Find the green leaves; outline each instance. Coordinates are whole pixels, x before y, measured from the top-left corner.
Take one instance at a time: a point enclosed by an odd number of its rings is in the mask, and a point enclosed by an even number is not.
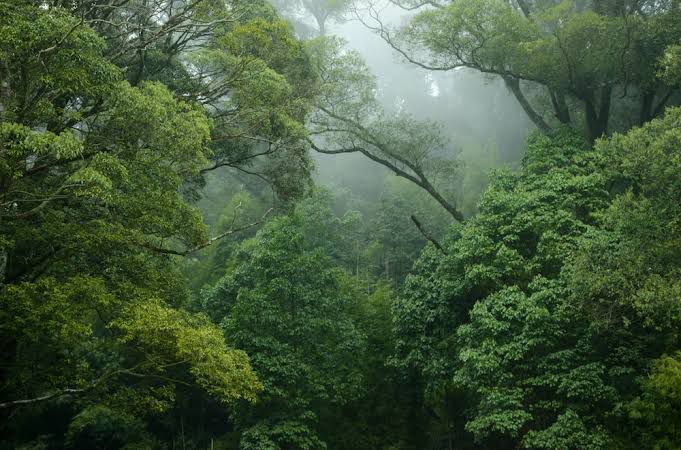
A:
[[[81,141],[73,131],[64,131],[58,134],[47,132],[36,132],[25,126],[11,122],[4,122],[0,124],[0,142],[2,143],[3,151],[10,157],[14,159],[24,159],[29,158],[33,155],[44,157],[50,157],[57,160],[70,159],[80,156],[83,152],[83,145]]]
[[[185,364],[199,386],[215,397],[224,402],[232,402],[239,399],[244,399],[254,403],[257,394],[262,387],[251,367],[247,356],[244,352],[227,348],[221,331],[204,317],[173,309],[156,300],[146,301],[127,308],[118,319],[110,325],[121,332],[120,342],[132,345],[142,355],[154,355],[147,361],[141,360],[142,369],[163,373],[165,368]]]
[[[61,120],[77,119],[111,90],[120,77],[120,71],[102,56],[104,41],[86,25],[60,8],[51,8],[48,13],[33,6],[4,1],[0,6],[0,59],[6,62],[3,68],[3,82],[7,84],[5,88],[12,96],[0,100],[4,107],[2,113],[3,121],[13,121],[32,126],[39,126],[45,124],[56,125]],[[77,108],[68,100],[79,99]]]
[[[652,448],[659,449],[673,449],[678,447],[680,437],[678,427],[678,416],[681,411],[681,353],[677,352],[673,355],[665,355],[653,362],[651,373],[642,381],[642,395],[633,401],[629,406],[630,415],[638,425],[643,438],[642,443]]]
[[[678,84],[678,11],[661,4],[640,6],[598,2],[586,8],[571,2],[514,6],[497,0],[465,0],[436,4],[415,16],[396,41],[410,51],[426,50],[441,68],[466,67],[501,76],[529,114],[532,108],[521,93],[529,85],[546,89],[561,124],[587,119],[589,140],[567,129],[531,137],[521,170],[494,172],[476,216],[467,221],[449,196],[459,165],[440,126],[381,110],[375,81],[359,57],[331,38],[302,43],[266,2],[210,1],[46,2],[0,1],[0,323],[1,408],[9,420],[1,435],[9,446],[152,448],[181,440],[184,448],[205,448],[209,441],[245,449],[301,449],[441,446],[459,439],[462,447],[550,449],[678,448],[681,305],[681,182],[681,110],[671,108],[663,119],[653,120]],[[319,190],[269,223],[247,242],[227,241],[212,254],[220,264],[194,284],[220,279],[195,302],[175,257],[213,242],[194,200],[206,172],[228,166],[273,184],[281,200],[299,199],[308,189],[311,171],[310,146],[323,153],[361,153],[421,189],[420,194],[391,179],[375,215],[365,222],[357,211],[337,216],[333,196]],[[441,206],[457,221],[440,245],[426,247],[401,290],[376,281],[377,273],[399,283],[426,240],[405,224],[405,208],[424,216],[438,235],[451,220],[438,214]],[[641,128],[590,144],[608,129],[612,106],[633,99],[641,104],[618,113],[628,128],[629,110],[640,110]],[[245,202],[244,215],[259,218],[262,205],[241,192],[213,223],[227,236]],[[347,1],[301,2],[315,17],[322,33],[328,17],[341,18]]]
[[[449,143],[440,126],[429,122],[416,120],[407,113],[387,114],[380,108],[375,81],[364,63],[355,52],[344,51],[341,40],[323,39],[311,46],[312,60],[318,72],[320,81],[315,101],[316,108],[309,121],[310,134],[309,143],[315,151],[326,154],[359,153],[385,167],[398,176],[408,180],[424,190],[458,221],[463,220],[463,215],[451,199],[445,198],[439,186],[448,184],[446,176],[451,174],[451,168],[455,167],[454,155],[446,155],[446,148]]]
[[[120,411],[116,411],[101,405],[97,405],[85,409],[76,416],[69,426],[66,439],[68,448],[101,447],[135,448],[136,445],[153,445],[146,438],[144,431],[144,425],[140,419]]]
[[[526,20],[508,4],[497,0],[474,0],[462,2],[453,2],[444,7],[419,13],[402,32],[407,45],[421,45],[430,51],[433,57],[431,64],[449,67],[466,66],[470,65],[486,70],[504,72],[508,67],[512,67],[521,60],[523,44],[536,38],[539,33],[536,25]]]
[[[602,389],[602,367],[577,363],[582,357],[579,353],[563,354],[561,348],[576,344],[576,324],[559,308],[564,291],[557,283],[539,279],[530,288],[533,294],[528,296],[516,288],[502,290],[476,303],[471,312],[469,323],[458,328],[460,366],[454,376],[454,383],[475,392],[480,399],[475,411],[466,427],[480,440],[488,438],[496,433],[521,440],[523,430],[541,429],[555,413],[562,401],[595,404],[602,399],[597,397],[598,390]],[[577,367],[571,370],[571,365],[576,363]]]
[[[681,79],[681,46],[677,45],[672,45],[667,48],[660,60],[660,65],[659,76],[668,84],[673,86],[678,85]]]
[[[305,123],[317,79],[303,46],[295,37],[289,24],[273,15],[270,5],[262,5],[270,13],[257,13],[258,7],[250,3],[243,8],[254,14],[245,14],[228,26],[216,28],[209,41],[194,52],[185,55],[186,62],[192,69],[193,77],[201,87],[191,95],[203,104],[214,119],[211,166],[204,171],[225,167],[230,167],[258,177],[273,188],[281,200],[286,201],[301,197],[310,180],[311,164],[307,154]]]
[[[353,323],[351,315],[354,305],[341,287],[341,275],[315,239],[306,240],[302,232],[315,223],[316,215],[306,217],[298,213],[288,217],[279,217],[268,224],[254,239],[243,246],[239,264],[209,292],[207,302],[227,312],[222,323],[229,341],[249,354],[254,368],[264,386],[261,402],[253,408],[245,408],[240,414],[243,448],[278,448],[288,446],[299,448],[322,448],[321,438],[317,433],[316,416],[324,411],[336,409],[357,398],[360,394],[361,378],[360,364],[364,339]]]
[[[513,4],[497,0],[466,0],[453,2],[420,11],[405,25],[394,31],[377,22],[376,28],[384,39],[417,65],[438,70],[451,70],[464,67],[502,78],[532,121],[544,132],[566,125],[582,129],[581,119],[586,118],[586,134],[591,142],[612,130],[629,129],[632,125],[645,123],[660,114],[670,98],[668,87],[675,87],[675,46],[681,37],[675,18],[679,14],[676,7],[653,5],[643,14],[631,5],[608,2],[585,3],[569,0],[561,2],[519,2]],[[641,109],[630,108],[632,99]],[[541,101],[535,100],[539,93]]]
[[[678,154],[679,111],[671,108],[665,116],[627,134],[598,142],[595,150],[586,150],[583,140],[566,131],[553,136],[533,135],[520,173],[496,173],[481,201],[479,215],[453,231],[446,244],[447,256],[425,251],[395,308],[398,359],[404,367],[418,370],[433,402],[444,402],[442,385],[471,394],[464,416],[466,428],[480,444],[528,448],[634,448],[638,446],[663,448],[676,438],[673,429],[646,434],[647,412],[627,418],[624,410],[645,411],[646,400],[632,400],[640,393],[658,390],[647,380],[638,388],[636,377],[646,374],[648,364],[663,353],[678,350],[678,304],[679,239],[676,224],[681,216],[678,204]],[[657,401],[663,411],[659,424],[677,407],[672,391],[664,391],[671,397]],[[673,377],[673,361],[666,357],[653,377]]]
[[[554,424],[546,430],[528,433],[527,438],[524,443],[526,448],[565,450],[576,448],[594,450],[609,448],[610,442],[607,436],[602,429],[598,429],[594,430],[587,427],[581,417],[575,412],[571,410],[567,410],[564,414],[560,415]]]
[[[181,99],[159,82],[141,82],[135,87],[120,79],[120,72],[104,55],[104,41],[80,19],[57,7],[12,2],[0,4],[0,53],[2,57],[0,107],[0,239],[3,249],[0,325],[4,368],[3,407],[24,418],[34,415],[37,423],[60,407],[58,427],[64,428],[74,415],[68,440],[76,447],[100,445],[99,437],[116,447],[146,439],[142,424],[152,415],[164,415],[189,392],[227,404],[239,401],[254,402],[261,386],[244,352],[227,347],[222,331],[205,317],[185,311],[189,293],[174,261],[167,255],[177,248],[192,247],[207,241],[207,230],[197,209],[187,202],[183,191],[207,164],[213,123],[202,106]],[[137,431],[126,436],[128,425]]]

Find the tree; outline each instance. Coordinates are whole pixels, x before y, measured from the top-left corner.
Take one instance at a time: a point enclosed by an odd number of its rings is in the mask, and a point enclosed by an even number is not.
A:
[[[642,384],[642,395],[631,403],[631,415],[641,428],[637,431],[642,435],[641,443],[651,448],[670,449],[676,447],[681,440],[677,420],[681,403],[679,388],[681,381],[681,365],[680,360],[681,356],[678,352],[672,356],[665,355],[653,362],[651,372]]]
[[[104,55],[108,61],[119,67],[130,84],[136,86],[146,81],[160,81],[180,98],[202,105],[212,118],[211,154],[206,154],[209,160],[192,182],[200,189],[205,173],[224,167],[255,177],[270,185],[282,199],[288,200],[302,193],[309,178],[310,166],[304,140],[304,123],[309,101],[302,86],[314,82],[302,45],[294,36],[288,24],[277,16],[273,8],[264,1],[231,0],[227,2],[208,0],[138,0],[128,1],[108,0],[64,2],[57,0],[44,4],[67,11],[79,20],[73,24],[75,31],[86,25],[95,30],[106,43]]]
[[[219,33],[209,45],[192,55],[192,63],[199,72],[199,78],[204,80],[204,91],[197,93],[197,97],[207,108],[216,124],[213,140],[214,154],[211,165],[203,169],[203,173],[223,167],[229,167],[259,178],[270,184],[282,200],[289,200],[303,194],[310,176],[311,166],[307,152],[304,122],[310,107],[309,92],[303,86],[316,83],[315,77],[301,43],[295,39],[288,24],[280,19],[255,18],[247,22],[238,24],[225,33]]]
[[[315,20],[317,27],[316,31],[318,36],[325,36],[327,33],[326,27],[329,20],[342,21],[350,10],[352,4],[352,0],[274,0],[272,3],[285,15],[289,16],[297,21],[299,15],[310,16]]]
[[[451,395],[455,400],[448,414],[460,419],[459,433],[469,432],[478,444],[498,448],[639,448],[653,436],[646,434],[646,414],[628,415],[621,406],[634,401],[641,392],[637,380],[656,359],[678,349],[678,236],[669,227],[680,213],[671,199],[678,195],[678,177],[669,176],[676,168],[679,128],[679,109],[670,109],[664,118],[653,120],[642,128],[598,142],[594,150],[569,133],[554,138],[534,136],[520,174],[496,175],[481,202],[479,215],[455,231],[446,244],[447,256],[431,250],[424,253],[396,306],[397,360],[404,369],[416,369],[424,379],[426,401],[442,406]],[[653,439],[675,439],[673,428]],[[661,407],[673,412],[675,402]]]
[[[166,412],[188,389],[226,404],[238,400],[253,401],[261,387],[245,354],[227,346],[219,329],[204,317],[183,310],[189,296],[172,255],[182,255],[210,242],[198,211],[185,200],[182,189],[208,162],[211,122],[200,105],[179,99],[160,83],[145,81],[134,87],[122,79],[121,71],[104,56],[104,39],[63,8],[11,2],[0,7],[0,53],[5,71],[0,129],[0,241],[3,256],[0,307],[2,358],[2,391],[3,439],[18,445],[51,428],[63,436],[73,417],[92,417],[88,411],[112,411],[126,422],[131,415],[143,421]],[[19,425],[33,416],[35,424],[24,430]],[[38,420],[55,413],[55,420]]]
[[[666,104],[677,97],[677,86],[661,82],[656,76],[658,60],[668,45],[679,41],[678,5],[674,2],[644,6],[637,2],[613,2],[609,1],[546,3],[520,1],[515,4],[494,0],[476,0],[459,2],[394,2],[415,9],[428,4],[429,9],[419,12],[406,26],[394,31],[382,22],[374,5],[370,1],[364,22],[410,62],[431,70],[451,70],[464,67],[502,78],[528,116],[541,131],[548,131],[560,123],[580,128],[583,119],[586,135],[591,142],[611,130],[626,130],[634,124],[641,124],[662,113]],[[528,91],[539,91],[550,100],[552,117],[532,104],[527,95]]]
[[[204,205],[200,206],[203,211],[209,208],[221,209],[216,222],[212,227],[215,234],[219,236],[224,233],[229,233],[228,235],[185,260],[184,272],[191,283],[193,291],[198,292],[206,285],[213,285],[224,275],[225,269],[229,264],[234,253],[238,248],[241,242],[254,236],[258,230],[258,225],[263,225],[262,210],[267,207],[262,202],[255,198],[246,191],[239,191],[231,195],[228,203],[224,207],[225,195],[223,191],[217,203],[207,207]],[[236,223],[258,224],[257,225],[242,227],[234,234]]]
[[[604,191],[604,180],[594,171],[598,166],[598,158],[585,151],[586,143],[577,136],[567,132],[552,138],[533,135],[523,169],[520,173],[501,172],[492,177],[491,185],[481,199],[479,214],[463,225],[455,227],[443,243],[446,255],[432,247],[426,249],[415,265],[394,308],[397,341],[395,361],[405,373],[415,372],[424,385],[423,392],[425,404],[433,412],[442,434],[439,438],[451,441],[455,435],[471,440],[469,433],[474,432],[470,414],[483,414],[484,408],[470,406],[478,392],[459,378],[454,384],[454,375],[461,377],[459,371],[473,371],[478,367],[475,363],[462,360],[464,345],[457,333],[462,333],[478,308],[507,286],[525,290],[539,274],[552,278],[560,272],[560,261],[591,218],[591,214],[606,205],[607,196]],[[477,437],[489,437],[485,444],[499,449],[513,444],[483,433]],[[497,366],[485,375],[495,379],[502,373]],[[509,328],[498,328],[500,336],[512,338],[516,334],[504,332]],[[471,338],[471,345],[488,345],[477,336]],[[470,379],[481,382],[483,373],[470,374]],[[488,350],[504,349],[501,343]],[[500,299],[508,300],[508,295],[498,294]],[[491,417],[490,424],[498,423]]]
[[[317,152],[328,154],[359,153],[389,169],[398,176],[406,179],[423,189],[433,198],[456,220],[463,221],[463,215],[452,198],[446,198],[438,184],[446,182],[447,176],[451,175],[456,164],[453,155],[447,155],[447,140],[438,126],[431,123],[418,121],[406,114],[391,116],[384,114],[377,100],[374,81],[360,57],[356,53],[343,51],[340,41],[329,39],[316,42],[310,49],[320,80],[316,93],[315,111],[309,119],[310,145]]]
[[[416,62],[468,67],[502,78],[545,130],[531,134],[521,167],[480,174],[496,161],[491,138],[486,156],[471,157],[483,147],[469,144],[461,156],[450,150],[448,130],[380,105],[380,91],[362,61],[337,40],[322,37],[304,44],[266,2],[238,0],[0,0],[0,448],[148,448],[335,449],[342,450],[452,448],[633,450],[643,448],[675,449],[680,446],[681,290],[681,108],[665,106],[679,100],[679,3],[500,3],[495,0],[393,0],[407,9],[429,6],[396,36],[379,24],[376,29],[407,57]],[[357,198],[310,186],[311,149],[325,154],[353,153],[379,164]],[[353,164],[334,169],[351,184],[363,180]],[[552,119],[535,104],[541,94],[558,117]],[[487,188],[476,208],[468,192]],[[587,125],[586,137],[575,129],[582,117]]]
[[[595,151],[608,157],[603,169],[607,178],[616,179],[623,190],[600,216],[597,226],[581,236],[554,288],[547,285],[524,299],[515,292],[501,292],[478,303],[471,313],[471,324],[459,328],[464,344],[459,354],[462,365],[459,375],[482,394],[481,406],[485,412],[469,423],[470,429],[493,428],[508,419],[510,435],[515,431],[528,448],[553,448],[564,446],[586,448],[611,448],[617,440],[624,449],[645,447],[646,431],[641,436],[627,429],[619,406],[637,394],[636,377],[644,373],[653,360],[678,348],[679,297],[678,292],[678,233],[666,229],[680,213],[677,207],[664,207],[672,196],[678,195],[678,181],[664,173],[675,168],[679,126],[679,110],[674,109],[643,127],[598,143]],[[541,423],[548,416],[546,408],[559,405],[563,409],[550,427]],[[496,363],[509,367],[504,371],[490,361],[493,351]],[[676,407],[671,397],[671,403],[660,405],[661,409]],[[663,434],[675,440],[673,427]],[[555,320],[563,321],[550,331],[551,324]],[[494,378],[482,383],[485,373]],[[529,375],[537,369],[536,380]],[[532,368],[522,366],[529,361]]]
[[[681,79],[681,45],[669,45],[660,61],[660,71],[658,74],[665,82],[671,86],[678,86]]]
[[[400,286],[411,269],[413,262],[426,245],[429,238],[438,241],[450,224],[450,217],[437,202],[416,186],[398,177],[391,176],[385,179],[385,186],[375,210],[375,214],[368,222],[368,232],[373,244],[369,249],[367,256],[373,264],[375,274],[393,281]],[[412,217],[419,223],[423,222],[427,226],[426,237],[414,224]]]
[[[318,422],[328,423],[341,407],[359,396],[362,384],[360,366],[365,339],[353,323],[350,312],[354,307],[352,300],[342,288],[342,273],[333,267],[323,248],[309,244],[302,231],[307,225],[303,216],[296,214],[274,219],[242,248],[239,264],[208,292],[204,304],[223,315],[221,322],[228,339],[251,356],[253,366],[265,386],[258,405],[239,408],[234,418],[241,435],[241,449],[278,448],[324,448],[326,438],[318,432]]]

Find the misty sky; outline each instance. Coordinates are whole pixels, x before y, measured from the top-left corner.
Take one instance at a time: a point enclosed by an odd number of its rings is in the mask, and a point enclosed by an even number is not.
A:
[[[406,112],[420,119],[433,120],[442,124],[451,141],[452,157],[465,146],[487,147],[492,146],[499,155],[500,165],[520,159],[526,136],[532,125],[516,101],[500,80],[490,78],[468,70],[459,70],[447,72],[433,72],[425,70],[407,62],[384,42],[381,38],[358,21],[352,19],[342,24],[332,23],[327,26],[328,33],[342,37],[348,43],[348,47],[360,53],[377,79],[380,97],[387,111],[396,112]],[[353,189],[357,183],[362,183],[362,191],[379,191],[386,173],[385,169],[359,155],[316,155],[318,184],[332,185]],[[394,6],[387,6],[380,12],[385,24],[398,25],[406,21],[411,13]]]

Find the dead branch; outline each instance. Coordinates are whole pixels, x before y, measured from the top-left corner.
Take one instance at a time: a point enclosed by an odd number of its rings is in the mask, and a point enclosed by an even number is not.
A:
[[[447,251],[443,247],[435,238],[426,231],[418,219],[413,215],[409,216],[421,234],[436,247],[439,251],[445,255],[448,255]]]

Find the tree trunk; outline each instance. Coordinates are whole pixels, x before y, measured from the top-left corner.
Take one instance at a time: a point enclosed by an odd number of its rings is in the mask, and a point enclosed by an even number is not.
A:
[[[0,74],[0,119],[4,120],[3,117],[8,106],[6,106],[9,102],[9,96],[10,98],[9,89],[9,82],[5,78],[1,71]]]
[[[6,271],[7,267],[8,255],[7,250],[4,248],[0,248],[0,285],[4,284]]]
[[[641,103],[639,117],[639,125],[642,125],[648,121],[649,121],[652,113],[652,109],[655,96],[655,92],[645,91],[641,95]]]
[[[565,95],[561,93],[550,90],[550,95],[556,118],[563,124],[568,125],[571,123],[570,111],[567,105]]]
[[[585,101],[585,110],[587,134],[588,139],[592,143],[597,139],[607,133],[610,111],[612,88],[609,86],[601,89],[600,101],[598,107],[598,111],[592,95]]]
[[[506,86],[510,89],[527,115],[537,127],[541,131],[545,133],[551,131],[550,127],[539,113],[537,113],[522,92],[519,79],[508,76],[503,76]]]
[[[459,222],[463,222],[465,220],[463,214],[455,207],[451,204],[426,180],[421,186],[448,212],[452,215],[453,218]]]
[[[662,113],[669,99],[674,91],[674,89],[670,89],[664,94],[660,93],[658,102],[655,101],[658,96],[658,93],[654,91],[644,91],[641,95],[639,119],[639,125],[642,125],[653,119]]]
[[[531,12],[530,8],[528,4],[525,0],[517,0],[517,3],[521,11],[526,18],[529,18]]]
[[[602,124],[599,120],[593,101],[587,100],[585,103],[585,109],[586,127],[587,137],[590,143],[592,143],[603,134],[603,129]]]
[[[326,23],[327,17],[315,15],[315,19],[317,23],[318,27],[319,36],[324,37],[322,36],[326,36]]]

